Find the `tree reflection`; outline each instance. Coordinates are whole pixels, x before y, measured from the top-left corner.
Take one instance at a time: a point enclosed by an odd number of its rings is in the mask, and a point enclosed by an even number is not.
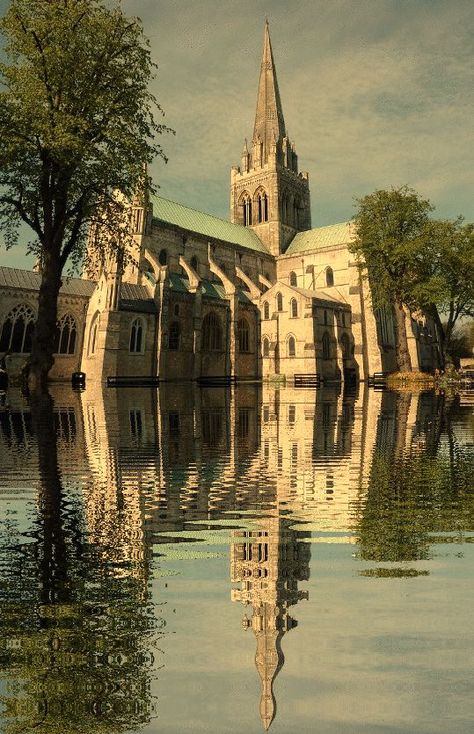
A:
[[[435,533],[462,532],[471,529],[474,521],[474,500],[470,486],[474,465],[471,457],[459,450],[452,424],[453,416],[459,411],[458,398],[450,399],[432,394],[421,396],[417,408],[417,420],[410,437],[407,426],[410,395],[386,395],[378,423],[376,447],[374,453],[366,496],[360,504],[357,530],[359,538],[360,557],[365,560],[396,563],[422,560],[430,557]],[[366,575],[401,576],[410,575],[407,570],[392,568],[389,573],[387,569],[378,569],[362,573]],[[449,542],[448,538],[437,537],[436,542]]]
[[[39,482],[35,529],[29,542],[20,542],[18,531],[10,527],[9,547],[3,549],[3,579],[0,589],[0,663],[5,684],[1,698],[4,707],[5,733],[34,732],[38,734],[70,734],[80,732],[91,734],[115,734],[139,727],[149,721],[152,714],[152,699],[150,689],[150,667],[153,661],[148,647],[154,626],[153,611],[147,597],[147,579],[141,574],[115,574],[113,568],[108,567],[100,548],[87,542],[81,500],[68,495],[63,487],[58,462],[57,429],[61,422],[55,419],[51,397],[44,396],[31,404],[32,423],[38,449]]]

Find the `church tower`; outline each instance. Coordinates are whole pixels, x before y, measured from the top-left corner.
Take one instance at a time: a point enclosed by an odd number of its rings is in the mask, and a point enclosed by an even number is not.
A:
[[[284,120],[270,38],[268,21],[266,21],[254,128],[252,142],[245,141],[240,166],[232,167],[231,178],[231,221],[252,228],[274,256],[281,255],[297,232],[311,229],[309,180],[307,173],[298,173],[298,160],[294,145],[289,139]]]

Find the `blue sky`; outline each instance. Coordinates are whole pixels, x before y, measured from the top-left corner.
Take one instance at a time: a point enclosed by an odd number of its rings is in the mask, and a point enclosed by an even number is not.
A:
[[[436,206],[436,216],[474,218],[474,147],[473,122],[474,82],[474,3],[470,0],[360,0],[202,0],[198,3],[187,0],[123,0],[124,11],[141,17],[159,69],[152,87],[166,113],[165,122],[176,130],[176,137],[165,136],[162,142],[169,159],[167,166],[158,161],[150,170],[163,196],[223,217],[228,217],[230,166],[238,163],[244,138],[252,135],[264,21],[268,17],[286,124],[291,138],[295,141],[301,169],[309,171],[312,196],[313,227],[342,221],[353,216],[353,197],[393,185],[409,184]],[[0,264],[27,265],[20,252],[6,254],[0,248]],[[0,0],[0,10],[8,4]]]

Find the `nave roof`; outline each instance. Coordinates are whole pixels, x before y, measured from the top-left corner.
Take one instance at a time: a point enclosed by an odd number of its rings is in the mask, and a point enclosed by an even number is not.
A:
[[[185,230],[216,239],[262,253],[270,254],[254,231],[242,225],[232,223],[212,215],[202,212],[155,195],[150,198],[153,205],[153,219],[164,223],[173,225]]]

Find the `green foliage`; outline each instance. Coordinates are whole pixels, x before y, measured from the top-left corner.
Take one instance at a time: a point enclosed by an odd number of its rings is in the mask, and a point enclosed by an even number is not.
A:
[[[351,249],[360,259],[368,273],[374,306],[379,307],[391,304],[395,300],[399,303],[408,304],[411,300],[410,288],[412,265],[430,213],[433,208],[428,200],[424,200],[413,190],[406,186],[396,189],[378,190],[357,200],[358,210],[354,218],[356,226],[356,237]]]
[[[29,249],[40,258],[49,255],[59,260],[62,268],[70,256],[77,262],[81,258],[87,229],[100,212],[102,231],[106,212],[110,232],[123,231],[124,205],[114,194],[117,190],[131,198],[143,177],[143,165],[164,152],[153,138],[168,129],[155,122],[153,114],[161,109],[148,88],[154,65],[138,19],[125,17],[119,6],[92,0],[12,0],[8,12],[0,22],[0,30],[5,37],[7,62],[0,64],[0,139],[0,225],[9,247],[17,242],[19,222],[25,221],[36,234]],[[108,240],[105,233],[99,248]]]
[[[474,225],[464,223],[460,216],[456,221],[442,220],[431,220],[425,226],[420,249],[416,256],[413,277],[413,298],[422,310],[429,312],[434,303],[440,313],[449,315],[456,320],[461,315],[474,315]]]
[[[412,313],[421,313],[431,318],[436,329],[440,353],[440,363],[444,368],[452,337],[452,332],[459,317],[474,315],[474,225],[464,223],[462,216],[453,221],[429,219],[429,215],[433,208],[428,200],[423,199],[414,191],[405,186],[399,189],[377,191],[358,200],[358,211],[354,218],[357,234],[352,248],[369,278],[374,306],[379,307],[395,304],[406,306]],[[441,314],[447,317],[443,326]]]

